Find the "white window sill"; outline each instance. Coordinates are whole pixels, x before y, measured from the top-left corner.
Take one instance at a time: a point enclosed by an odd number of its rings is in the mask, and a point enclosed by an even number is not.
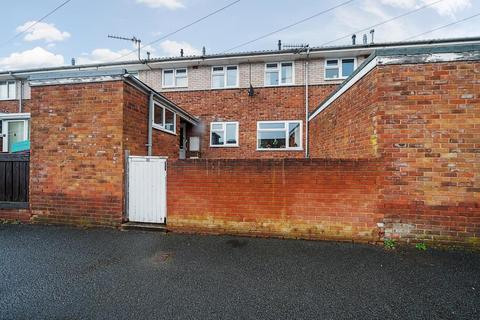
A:
[[[14,101],[19,99],[13,98],[0,98],[0,101]]]
[[[211,90],[220,90],[233,89],[237,89],[239,88],[238,84],[237,86],[222,87],[216,88],[212,87]]]
[[[342,77],[338,78],[324,78],[325,81],[342,81],[348,78],[349,77]]]
[[[237,148],[239,147],[238,143],[237,145],[210,145],[211,148]]]
[[[276,87],[289,86],[293,86],[296,84],[292,83],[285,83],[281,84],[264,84],[264,87]]]
[[[268,151],[303,151],[303,148],[265,148],[257,148],[256,151],[263,151],[261,152]]]
[[[155,124],[154,125],[153,123],[152,128],[169,134],[177,136],[175,135],[178,135],[174,132],[169,130],[167,130],[160,126]]]
[[[162,86],[162,89],[188,89],[188,85],[186,86]]]

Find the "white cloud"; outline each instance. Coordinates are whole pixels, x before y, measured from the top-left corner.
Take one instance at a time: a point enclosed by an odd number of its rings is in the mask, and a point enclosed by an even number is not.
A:
[[[164,7],[171,10],[175,10],[177,9],[184,8],[185,6],[183,2],[185,2],[182,0],[136,0],[138,4],[139,3],[144,4],[152,8],[157,8]]]
[[[401,8],[413,8],[417,6],[418,1],[416,0],[381,0],[382,3],[388,5]]]
[[[90,53],[84,53],[76,59],[78,64],[91,64],[107,62],[119,61],[134,60],[138,59],[138,54],[135,46],[132,46],[132,49],[123,49],[116,51],[106,48],[99,48],[95,49]],[[157,50],[149,45],[141,48],[142,59],[146,59],[147,52],[153,53]]]
[[[447,16],[453,16],[458,12],[464,10],[472,5],[471,0],[446,0],[448,1],[443,1],[433,6],[433,7],[440,15]],[[425,1],[423,2],[429,2],[427,1],[423,0]]]
[[[97,48],[90,53],[86,53],[82,54],[82,56],[77,59],[77,64],[87,64],[107,62],[111,62],[117,59],[123,58],[121,60],[130,60],[136,57],[135,53],[132,53],[130,49],[123,49],[116,51],[112,51],[111,49],[103,48]],[[121,56],[127,55],[124,57]]]
[[[33,49],[20,52],[11,53],[9,57],[0,58],[0,68],[10,70],[17,69],[32,68],[49,67],[63,65],[64,63],[64,57],[50,52],[40,47],[36,47]]]
[[[168,56],[179,56],[180,54],[180,50],[183,49],[184,51],[184,55],[188,56],[191,55],[200,55],[201,51],[190,44],[186,42],[180,42],[169,40],[168,40],[161,42],[160,47],[164,53]]]
[[[43,22],[29,21],[16,28],[17,32],[25,32],[26,34],[24,38],[27,41],[44,40],[48,42],[62,41],[65,40],[71,36],[69,32],[63,32],[56,28],[54,24],[45,23]]]
[[[359,30],[364,29],[376,23],[387,20],[393,17],[384,10],[382,8],[376,0],[366,0],[354,10],[350,8],[339,8],[334,15],[335,19],[333,25],[335,26],[330,32],[326,32],[329,36],[330,40],[346,36],[343,39],[328,45],[350,44],[351,40],[350,36]],[[402,19],[389,22],[389,23],[375,28],[375,42],[386,42],[402,40],[412,34],[414,26],[410,24],[406,24]],[[357,43],[362,43],[363,39],[363,34],[367,34],[368,43],[371,41],[368,29],[357,34]]]
[[[464,10],[472,5],[471,0],[444,0],[431,6],[434,10],[440,15],[445,16],[454,16],[458,12]],[[437,1],[439,0],[381,0],[382,3],[388,5],[395,7],[406,9],[414,9]]]

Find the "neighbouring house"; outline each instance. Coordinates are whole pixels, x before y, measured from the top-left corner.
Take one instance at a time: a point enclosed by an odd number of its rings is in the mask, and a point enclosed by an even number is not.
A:
[[[268,51],[154,59],[146,61],[28,70],[0,73],[1,113],[4,152],[31,150],[28,156],[0,156],[0,191],[5,199],[0,218],[50,223],[120,226],[125,221],[166,223],[171,230],[324,239],[379,241],[386,237],[410,241],[431,241],[477,245],[480,231],[479,128],[480,38],[469,38],[399,43]],[[20,193],[25,184],[28,192]]]

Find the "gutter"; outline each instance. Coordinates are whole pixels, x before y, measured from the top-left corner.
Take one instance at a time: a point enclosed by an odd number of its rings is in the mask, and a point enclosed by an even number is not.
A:
[[[480,37],[466,37],[464,38],[458,38],[429,40],[407,41],[401,42],[379,43],[352,46],[352,45],[324,47],[315,47],[311,48],[311,54],[320,53],[333,53],[337,54],[343,51],[360,50],[370,50],[392,48],[444,45],[472,44],[480,42]],[[194,63],[200,63],[209,60],[217,60],[247,57],[251,58],[276,57],[283,55],[294,54],[296,50],[268,50],[266,51],[256,51],[236,53],[220,54],[215,54],[203,56],[193,56],[151,59],[147,62],[155,67],[158,64],[166,64],[187,62]],[[109,67],[130,66],[133,68],[137,66],[139,67],[146,64],[136,61],[128,61],[70,66],[53,67],[47,68],[18,70],[13,72],[0,72],[0,75],[8,75],[10,74],[27,75],[32,73],[41,72],[75,70],[81,71],[87,69],[97,70],[100,68]],[[151,66],[147,64],[147,67],[151,68]]]

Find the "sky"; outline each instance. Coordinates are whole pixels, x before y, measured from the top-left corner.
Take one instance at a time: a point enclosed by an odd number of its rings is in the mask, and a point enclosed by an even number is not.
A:
[[[296,44],[305,43],[311,46],[350,44],[352,33],[439,0],[354,0],[344,4],[347,0],[241,0],[221,11],[171,36],[167,35],[237,0],[72,0],[41,22],[37,21],[66,0],[25,0],[21,1],[9,1],[8,6],[2,6],[2,17],[0,21],[0,70],[11,70],[38,67],[47,67],[69,64],[74,57],[78,64],[95,63],[135,59],[133,43],[128,41],[109,39],[108,34],[117,35],[130,38],[134,36],[142,40],[142,44],[154,43],[142,49],[143,57],[148,50],[153,57],[178,56],[182,47],[186,55],[198,55],[205,46],[207,53],[220,53],[333,7],[340,6],[333,10],[302,23],[244,46],[235,48],[234,52],[275,49],[279,38],[285,44]],[[375,42],[401,41],[437,27],[480,13],[480,0],[442,0],[436,4],[399,19],[375,28]],[[424,39],[471,36],[479,36],[480,16],[438,31],[424,35],[415,39]],[[359,33],[356,38],[361,41],[363,33]]]

